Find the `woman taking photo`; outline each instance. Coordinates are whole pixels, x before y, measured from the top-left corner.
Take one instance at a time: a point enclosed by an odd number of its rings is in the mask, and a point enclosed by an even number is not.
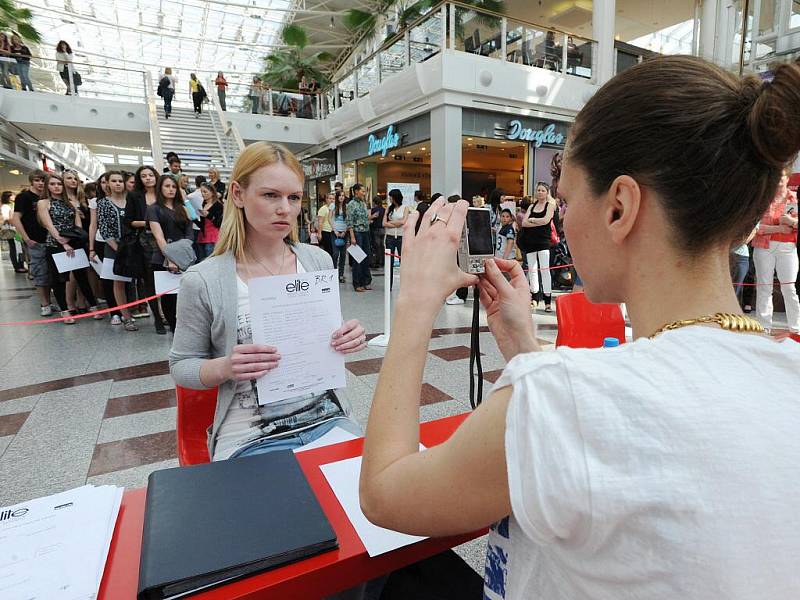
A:
[[[536,309],[540,298],[540,292],[539,281],[540,277],[546,312],[551,312],[552,286],[550,269],[550,253],[552,229],[552,223],[556,209],[556,203],[550,194],[547,184],[540,182],[537,186],[534,201],[529,207],[524,218],[519,242],[520,248],[526,255],[531,296],[530,307]]]
[[[46,243],[51,280],[51,287],[62,312],[61,317],[68,317],[63,321],[66,325],[75,323],[68,308],[66,293],[66,284],[72,273],[92,312],[98,309],[96,299],[90,287],[86,268],[59,273],[52,255],[65,252],[70,256],[74,255],[75,248],[70,242],[75,236],[65,237],[75,228],[81,228],[80,212],[71,206],[64,196],[64,183],[62,178],[55,174],[48,174],[45,186],[45,195],[36,205],[38,221],[49,232]],[[94,315],[95,320],[103,319],[103,315]]]
[[[178,268],[175,264],[167,261],[163,253],[167,244],[173,242],[184,239],[193,240],[193,232],[192,223],[184,205],[183,197],[174,180],[170,175],[162,175],[158,180],[156,186],[156,202],[147,208],[146,218],[158,248],[150,257],[150,263],[154,271],[166,271],[177,272]],[[166,294],[160,297],[165,320],[174,334],[176,326],[176,304],[177,300],[175,294]]]
[[[360,428],[349,416],[349,405],[339,393],[334,391],[306,395],[260,406],[255,381],[280,363],[275,347],[252,344],[250,307],[247,283],[249,279],[332,269],[329,254],[312,246],[297,243],[293,227],[301,207],[304,185],[303,170],[296,158],[284,147],[264,142],[257,142],[247,147],[239,156],[234,167],[219,241],[212,257],[192,267],[183,275],[178,301],[178,326],[170,354],[170,370],[177,384],[194,389],[219,388],[216,411],[209,437],[209,455],[217,460],[297,447],[317,439],[336,426],[358,434]],[[332,335],[331,346],[340,353],[354,353],[367,345],[364,330],[357,321],[348,321]]]
[[[346,221],[347,215],[347,199],[343,193],[336,195],[335,202],[329,214],[332,228],[333,258],[334,267],[338,268],[339,278],[339,282],[342,283],[346,281],[344,274],[347,261],[347,233],[348,229]]]
[[[218,240],[219,234],[219,228],[222,224],[223,212],[223,205],[217,194],[216,189],[209,183],[203,183],[200,188],[203,199],[203,203],[201,211],[201,219],[200,230],[197,241],[200,252],[198,256],[198,262],[208,257],[213,253],[214,247]]]
[[[116,256],[124,231],[124,222],[127,203],[124,177],[121,171],[109,171],[107,176],[110,192],[109,196],[98,201],[97,212],[99,230],[105,241],[105,258],[113,260]],[[113,280],[112,287],[117,307],[128,302],[126,287],[126,281]],[[122,323],[126,331],[137,331],[138,327],[132,317],[130,309],[122,309]]]
[[[393,266],[398,257],[402,255],[402,250],[404,230],[409,214],[409,208],[403,205],[403,196],[399,189],[394,188],[388,192],[389,204],[385,211],[383,219],[383,225],[385,233],[384,249],[398,256],[392,256],[390,263]],[[394,269],[392,268],[390,272],[390,290],[393,286],[393,277]]]
[[[636,341],[612,349],[561,349],[539,353],[524,274],[516,261],[489,260],[479,286],[490,329],[507,364],[492,393],[444,443],[419,453],[419,397],[431,330],[443,299],[455,288],[480,282],[451,266],[466,218],[466,203],[430,207],[437,219],[424,221],[418,237],[405,239],[400,293],[393,318],[404,326],[392,332],[369,416],[360,482],[360,504],[367,518],[377,525],[412,534],[435,536],[459,534],[490,526],[484,588],[458,598],[546,599],[551,600],[633,598],[639,600],[731,598],[800,598],[796,553],[800,538],[795,501],[800,495],[800,479],[794,476],[800,449],[797,389],[800,343],[770,339],[756,321],[741,314],[731,282],[727,255],[732,244],[745,238],[772,201],[783,170],[800,148],[800,66],[781,63],[769,85],[752,75],[742,79],[700,58],[659,55],[623,71],[597,91],[575,118],[564,155],[559,193],[569,204],[563,225],[589,300],[600,303],[626,303]]]
[[[156,203],[156,184],[160,176],[153,166],[141,166],[135,173],[136,186],[133,192],[128,195],[124,226],[131,229],[139,229],[139,243],[144,255],[145,272],[143,277],[144,291],[147,297],[155,295],[154,269],[151,260],[154,253],[159,251],[154,237],[148,225],[146,218],[148,208]],[[159,298],[154,298],[148,302],[153,318],[156,332],[162,336],[166,333],[159,306]]]
[[[756,236],[752,241],[754,262],[756,274],[756,317],[763,327],[768,330],[772,329],[773,307],[773,278],[777,274],[785,306],[788,328],[793,333],[800,333],[800,303],[795,285],[798,275],[797,238],[798,240],[797,197],[788,188],[788,181],[791,170],[787,167],[779,182],[776,194],[760,221]]]

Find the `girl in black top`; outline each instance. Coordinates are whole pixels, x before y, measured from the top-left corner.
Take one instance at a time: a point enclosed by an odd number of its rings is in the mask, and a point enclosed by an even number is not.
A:
[[[69,204],[80,213],[82,227],[88,236],[90,225],[90,209],[84,191],[83,186],[76,171],[68,170],[63,172],[64,190],[65,197]],[[88,305],[77,287],[76,279],[73,274],[67,282],[66,291],[68,310],[81,314],[87,311]],[[94,271],[87,271],[91,286]],[[92,284],[93,292],[97,295],[99,288]]]
[[[13,34],[11,40],[11,54],[15,57],[17,62],[16,66],[17,74],[19,76],[22,91],[34,91],[29,75],[31,52],[29,48],[24,43],[19,35]]]
[[[160,176],[153,166],[142,166],[135,173],[135,191],[128,193],[126,214],[124,223],[129,229],[140,230],[139,242],[143,255],[145,270],[142,280],[144,292],[147,297],[155,295],[155,287],[153,266],[151,260],[153,253],[158,251],[158,247],[147,222],[147,208],[156,203],[156,184]],[[166,333],[159,306],[159,298],[148,301],[153,319],[156,332],[162,335]]]
[[[156,185],[156,202],[147,209],[147,220],[156,242],[158,250],[151,255],[150,261],[154,271],[163,271],[168,269],[174,272],[178,272],[178,267],[174,263],[166,262],[163,252],[167,244],[182,239],[193,239],[192,223],[185,209],[183,197],[174,179],[169,175],[162,175]],[[160,297],[165,319],[174,333],[176,322],[176,310],[177,294],[167,294]]]
[[[44,196],[37,204],[37,216],[41,224],[49,232],[46,243],[51,280],[51,287],[62,312],[62,317],[67,317],[64,324],[74,324],[75,320],[71,318],[71,313],[68,308],[66,296],[66,283],[72,274],[92,311],[97,310],[97,302],[88,280],[88,276],[85,268],[63,273],[59,273],[53,258],[54,254],[65,252],[70,256],[74,255],[75,248],[71,245],[70,240],[62,234],[76,227],[81,227],[81,214],[64,199],[64,181],[58,174],[48,174],[45,186]],[[96,315],[94,319],[102,319],[103,315]]]
[[[549,186],[541,182],[537,184],[534,203],[529,206],[521,227],[528,230],[525,235],[525,251],[527,256],[528,272],[531,294],[531,308],[537,308],[540,293],[539,280],[541,275],[541,284],[546,313],[551,311],[552,286],[549,268],[550,263],[551,227],[557,204],[550,194]]]

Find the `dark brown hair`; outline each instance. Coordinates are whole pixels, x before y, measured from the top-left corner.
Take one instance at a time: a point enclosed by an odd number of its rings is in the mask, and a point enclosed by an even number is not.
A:
[[[800,65],[784,64],[775,69],[773,82],[765,83],[755,76],[738,77],[702,59],[683,55],[652,58],[621,73],[602,87],[578,114],[570,135],[565,158],[585,169],[593,195],[605,193],[617,176],[628,175],[657,194],[670,221],[676,247],[691,253],[745,237],[763,214],[773,198],[782,171],[800,150]]]
[[[157,181],[156,186],[156,204],[164,208],[168,209],[166,197],[163,194],[163,185],[168,179],[177,186],[176,194],[172,202],[173,206],[172,209],[176,215],[176,221],[180,224],[184,224],[190,220],[184,204],[183,194],[179,186],[171,175],[161,175]]]

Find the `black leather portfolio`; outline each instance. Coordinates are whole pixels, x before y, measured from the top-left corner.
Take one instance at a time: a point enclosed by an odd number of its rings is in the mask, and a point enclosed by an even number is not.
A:
[[[337,538],[291,450],[265,454],[188,467],[168,469],[152,473],[149,478],[146,500],[139,580],[138,600],[166,599],[180,596],[294,561],[337,547]]]

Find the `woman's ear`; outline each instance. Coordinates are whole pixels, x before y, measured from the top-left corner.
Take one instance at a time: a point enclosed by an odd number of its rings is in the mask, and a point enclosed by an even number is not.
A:
[[[613,243],[622,244],[632,231],[639,215],[642,197],[642,190],[637,181],[628,175],[623,175],[616,178],[612,183],[606,195],[605,205],[605,224],[608,229]]]
[[[244,203],[242,198],[242,194],[243,190],[240,185],[237,181],[232,181],[230,184],[230,190],[229,197],[237,208],[243,208]]]

